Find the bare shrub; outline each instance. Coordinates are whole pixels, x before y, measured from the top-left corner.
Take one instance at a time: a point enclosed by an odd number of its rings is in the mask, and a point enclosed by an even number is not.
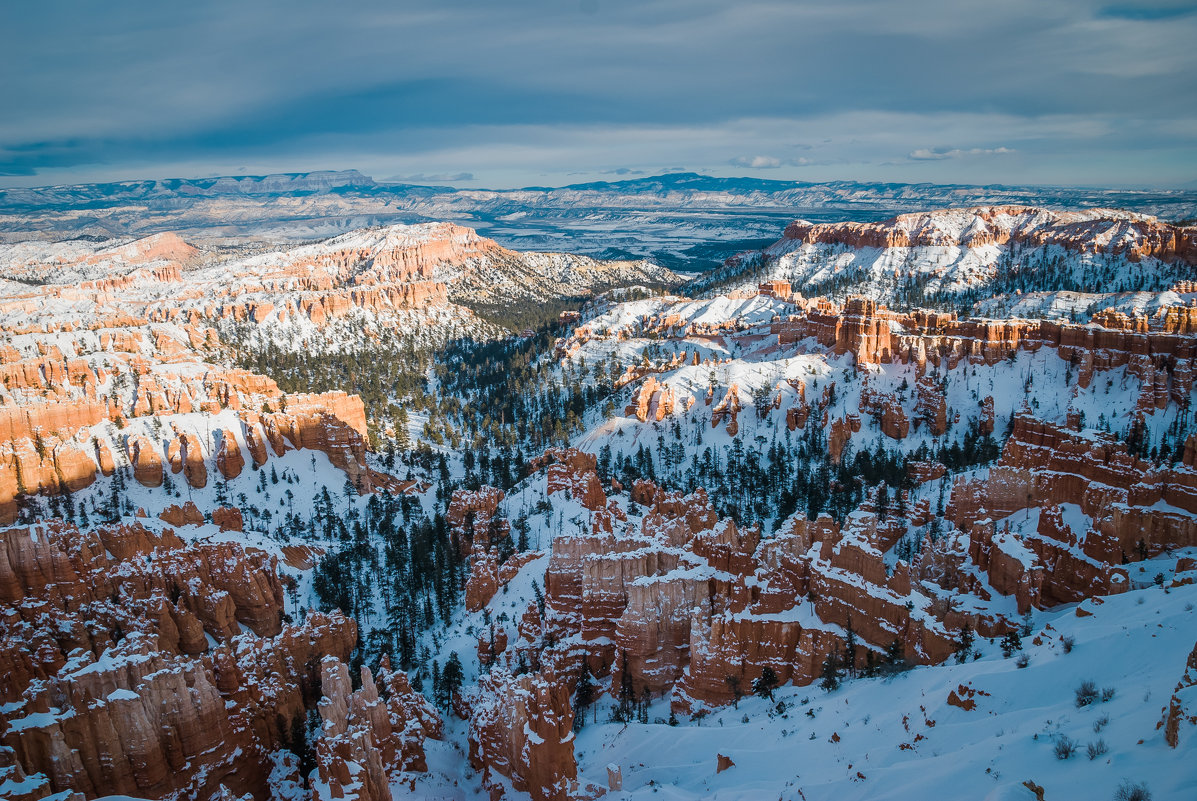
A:
[[[1072,757],[1075,753],[1077,749],[1076,743],[1066,735],[1060,735],[1057,739],[1054,746],[1054,754],[1058,760],[1066,760]]]
[[[1124,779],[1115,792],[1113,797],[1114,801],[1151,801],[1152,797],[1150,792],[1144,783],[1134,783]]]

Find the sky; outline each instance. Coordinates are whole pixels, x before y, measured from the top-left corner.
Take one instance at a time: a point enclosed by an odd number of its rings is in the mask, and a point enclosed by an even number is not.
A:
[[[0,187],[355,168],[380,180],[495,188],[576,183],[681,170],[804,181],[839,180],[1197,188],[1197,0],[1118,2],[1082,0],[788,0],[781,2],[693,0],[437,0],[123,2],[38,0],[0,7]]]

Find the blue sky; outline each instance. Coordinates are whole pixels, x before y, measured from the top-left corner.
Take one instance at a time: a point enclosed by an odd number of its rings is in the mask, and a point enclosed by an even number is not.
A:
[[[492,187],[557,184],[676,170],[800,180],[860,180],[1156,186],[1193,185],[1197,175],[1197,2],[842,0],[838,2],[713,2],[709,0],[573,0],[330,2],[63,2],[5,3],[0,23],[0,187],[122,179],[357,168],[378,178]]]

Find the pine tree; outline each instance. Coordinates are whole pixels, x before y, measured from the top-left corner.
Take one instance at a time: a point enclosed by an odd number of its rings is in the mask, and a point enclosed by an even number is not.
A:
[[[635,707],[636,695],[631,674],[627,667],[627,656],[625,650],[622,654],[622,663],[623,667],[620,671],[620,686],[618,694],[618,704],[615,710],[614,719],[618,722],[630,722]]]
[[[765,666],[762,670],[761,676],[754,680],[752,686],[753,692],[759,697],[773,700],[773,692],[779,684],[779,680],[774,670],[770,666]]]
[[[1002,638],[1000,645],[1004,657],[1009,658],[1017,651],[1022,650],[1022,643],[1020,633],[1016,630],[1012,630]]]
[[[529,539],[528,537],[530,528],[528,518],[525,513],[521,513],[515,523],[515,527],[518,537],[516,548],[520,552],[525,552],[529,550]]]
[[[543,621],[545,614],[546,604],[546,600],[536,580],[532,580],[532,588],[539,616]]]
[[[444,707],[448,709],[452,701],[453,696],[459,691],[464,681],[464,674],[461,662],[458,655],[455,651],[450,653],[441,675],[441,688],[444,695]]]
[[[432,673],[431,677],[432,683],[432,691],[434,702],[443,709],[447,709],[443,692],[443,683],[439,664],[435,659],[432,663]]]
[[[833,651],[827,655],[822,665],[820,686],[825,690],[829,692],[836,690],[840,684],[842,676],[841,669],[843,663],[838,651]]]
[[[734,707],[738,709],[738,702],[742,696],[740,676],[736,675],[729,675],[724,676],[725,682],[732,694]]]
[[[585,723],[585,712],[593,702],[595,693],[595,687],[588,666],[583,664],[582,672],[575,690],[573,729],[580,732]]]
[[[304,715],[296,715],[293,719],[290,727],[288,747],[297,758],[298,762],[302,765],[306,761],[308,748],[307,733]]]
[[[856,672],[857,642],[850,615],[847,620],[845,646],[844,662],[846,670],[847,676],[855,676]]]
[[[958,664],[964,664],[970,656],[975,640],[975,636],[970,624],[966,622],[960,633],[960,642],[957,650],[955,659]]]
[[[884,669],[886,673],[895,673],[908,669],[910,666],[905,659],[904,644],[900,638],[895,638],[885,650],[884,665]]]

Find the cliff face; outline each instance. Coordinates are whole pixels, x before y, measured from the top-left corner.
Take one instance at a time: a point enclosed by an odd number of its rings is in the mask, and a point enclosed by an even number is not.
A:
[[[317,744],[318,782],[313,794],[314,799],[358,799],[362,801],[387,801],[392,798],[390,785],[403,771],[427,771],[423,744],[426,737],[440,738],[442,730],[441,719],[423,697],[412,690],[405,673],[383,667],[378,681],[386,690],[385,700],[380,696],[378,685],[368,668],[361,668],[361,687],[356,691],[352,689],[347,666],[334,656],[327,656],[321,664],[321,688],[323,695],[318,705],[323,726]]]
[[[519,621],[512,644],[505,629],[478,640],[487,664],[525,665],[570,687],[585,669],[598,676],[611,675],[612,687],[631,686],[636,697],[670,695],[675,711],[692,712],[705,705],[730,703],[768,668],[783,683],[808,684],[818,679],[829,654],[845,655],[854,641],[857,670],[881,663],[883,652],[899,653],[908,664],[935,664],[954,654],[964,625],[985,636],[997,636],[1019,625],[993,598],[1011,596],[1020,612],[1123,591],[1129,586],[1124,562],[1161,549],[1195,546],[1191,527],[1193,468],[1188,464],[1166,472],[1130,458],[1120,444],[1019,416],[1001,459],[983,478],[957,483],[947,503],[948,537],[927,540],[912,561],[887,562],[885,555],[906,532],[906,523],[883,520],[869,499],[840,526],[826,515],[812,522],[797,514],[769,539],[718,517],[704,491],[682,496],[642,480],[607,502],[584,529],[555,537],[544,579],[544,614],[532,605]],[[597,482],[592,458],[554,450],[529,465],[545,471],[549,493]],[[477,551],[467,590],[474,610],[486,606],[498,584],[494,553]],[[530,767],[479,745],[478,760],[511,777]],[[928,411],[922,423],[936,426],[935,387],[919,392]],[[925,501],[911,513],[920,526],[933,516]],[[1029,524],[993,523],[1033,509]],[[1093,520],[1092,530],[1076,530],[1079,511]],[[477,726],[493,738],[493,719]],[[930,465],[929,474],[942,477],[942,465]],[[956,596],[950,604],[941,600],[945,588]]]
[[[1164,729],[1165,742],[1174,749],[1179,747],[1183,728],[1186,738],[1191,736],[1191,726],[1197,725],[1197,670],[1197,646],[1195,646],[1187,661],[1185,669],[1165,709],[1164,714],[1159,726]]]
[[[1059,310],[1052,302],[1054,293],[1093,293],[1072,307],[1080,312],[1102,296],[1118,304],[1117,293],[1179,289],[1193,280],[1197,257],[1197,229],[1166,223],[1152,217],[1111,209],[1059,211],[1023,206],[981,206],[905,214],[879,222],[811,223],[799,220],[787,227],[782,238],[764,250],[733,256],[721,268],[696,280],[691,287],[699,291],[722,286],[734,292],[752,291],[758,284],[776,298],[795,292],[830,293],[839,301],[858,293],[889,303],[911,303],[911,292],[928,300],[961,301],[966,295],[988,309],[1021,309],[1036,316],[1055,317]]]
[[[876,517],[864,514],[842,531],[829,518],[813,523],[796,519],[785,533],[763,542],[758,532],[719,518],[704,491],[688,495],[666,492],[649,481],[638,481],[630,490],[631,509],[623,510],[624,497],[610,499],[604,514],[593,514],[589,529],[554,538],[546,574],[544,615],[531,607],[520,622],[515,647],[497,652],[508,665],[522,660],[572,686],[584,668],[597,675],[613,674],[613,687],[629,683],[636,694],[671,694],[677,710],[732,701],[735,690],[726,678],[731,675],[745,692],[767,666],[783,681],[804,684],[817,679],[827,654],[844,649],[846,628],[852,627],[857,641],[881,651],[898,639],[909,661],[938,662],[954,650],[953,636],[943,621],[923,608],[907,608],[913,584],[904,564],[890,576],[878,546],[887,547],[888,530],[878,530]],[[546,467],[549,491],[596,481],[593,462],[558,452],[531,464]],[[488,586],[494,557],[478,554],[472,566],[470,586]],[[620,518],[630,523],[617,533],[610,523]],[[863,666],[867,647],[857,654]]]
[[[982,478],[954,483],[946,514],[961,530],[970,532],[969,556],[999,592],[1017,596],[1020,610],[1080,600],[1088,596],[1126,591],[1130,583],[1122,564],[1168,549],[1197,546],[1197,531],[1192,514],[1197,511],[1197,474],[1189,460],[1172,469],[1155,468],[1129,455],[1124,445],[1109,437],[1076,431],[1020,415],[998,463]],[[994,521],[1015,517],[1022,512],[1028,523],[1020,527],[1018,519],[998,525]]]
[[[8,328],[5,311],[22,320],[21,330],[46,330],[44,319],[18,313],[31,311],[38,294],[76,305],[72,312],[94,304],[93,318],[118,309],[150,323],[188,324],[230,322],[277,326],[303,321],[321,327],[354,315],[379,321],[420,320],[432,326],[444,325],[446,316],[469,320],[469,313],[455,304],[497,304],[571,296],[617,285],[644,283],[678,283],[678,276],[647,261],[604,262],[585,257],[551,253],[522,253],[509,250],[469,229],[446,222],[361,229],[314,244],[287,247],[233,259],[194,248],[170,233],[113,247],[93,247],[75,242],[28,246],[0,265],[0,274],[49,286],[0,305],[0,319]],[[81,317],[59,323],[79,326]]]
[[[1069,251],[1121,255],[1134,262],[1150,257],[1166,261],[1180,260],[1197,266],[1197,233],[1150,217],[1108,210],[1061,212],[1022,206],[984,206],[975,208],[907,214],[876,223],[845,223],[815,224],[799,221],[787,226],[784,239],[812,244],[825,243],[854,248],[900,248],[945,247],[978,248],[995,245],[1021,245],[1027,247],[1058,246]]]
[[[482,676],[470,701],[469,758],[472,766],[483,773],[484,784],[489,771],[494,771],[510,779],[516,790],[526,792],[537,801],[565,801],[574,797],[577,773],[573,742],[573,718],[568,689],[551,672],[530,674],[516,677],[500,669]]]
[[[283,595],[274,560],[231,543],[185,545],[168,529],[160,536],[137,524],[85,530],[54,522],[30,528],[0,531],[0,651],[4,660],[3,701],[9,705],[0,736],[26,774],[43,774],[52,792],[79,791],[89,798],[118,792],[156,798],[210,797],[221,785],[236,793],[265,797],[270,753],[290,742],[292,724],[313,703],[317,677],[310,669],[325,654],[347,659],[357,635],[355,623],[339,615],[311,615],[300,625],[281,625]]]
[[[400,772],[425,770],[423,739],[441,736],[440,718],[408,684],[406,675],[384,663],[377,680],[363,668],[361,690],[351,691],[345,664],[357,639],[356,623],[340,614],[311,614],[299,625],[282,625],[283,593],[274,559],[231,543],[186,545],[168,529],[161,536],[137,524],[82,530],[56,521],[38,527],[0,530],[0,667],[5,673],[0,700],[7,705],[0,740],[23,775],[38,776],[46,792],[78,791],[89,797],[119,793],[151,798],[209,798],[224,790],[266,799],[276,751],[292,747],[295,731],[318,701],[324,724],[317,746],[317,797],[389,798],[389,780]]]
[[[284,595],[273,560],[260,551],[247,551],[232,543],[185,545],[168,529],[161,537],[138,525],[121,525],[84,531],[54,520],[48,524],[0,531],[0,601],[12,607],[3,627],[4,655],[10,661],[4,699],[13,702],[34,680],[50,678],[80,648],[97,655],[123,635],[136,631],[144,633],[169,653],[196,655],[210,650],[204,634],[224,642],[239,633],[242,623],[260,636],[278,635]],[[54,631],[43,628],[45,614],[58,623]],[[89,621],[102,621],[101,627],[88,626]]]
[[[554,254],[521,254],[505,249],[467,229],[445,223],[360,230],[324,242],[231,259],[194,248],[173,235],[160,235],[115,246],[82,243],[32,244],[0,255],[0,275],[32,282],[0,298],[0,326],[7,338],[0,360],[0,525],[14,522],[21,508],[17,496],[56,495],[89,487],[99,470],[108,475],[127,459],[142,486],[159,486],[163,466],[194,488],[205,488],[215,473],[226,481],[239,475],[249,457],[258,468],[268,459],[266,442],[277,456],[290,447],[323,450],[359,491],[402,488],[397,481],[370,471],[365,464],[366,422],[361,401],[343,393],[283,394],[271,379],[211,364],[229,360],[229,336],[242,345],[268,335],[286,350],[307,350],[314,338],[348,336],[369,345],[387,330],[419,328],[431,342],[484,324],[448,299],[450,290],[475,303],[502,303],[517,295],[537,299],[638,280],[672,280],[672,274],[646,263],[606,263]],[[222,418],[216,431],[174,418],[192,414],[217,415],[226,410],[236,411],[236,426]],[[159,420],[173,429],[168,433],[131,422]]]
[[[136,481],[145,487],[161,487],[167,469],[193,488],[206,487],[214,474],[226,480],[241,475],[248,451],[255,467],[261,467],[271,455],[298,448],[323,451],[362,493],[380,486],[398,487],[396,480],[366,468],[366,420],[361,399],[341,392],[314,394],[283,394],[271,379],[207,364],[174,338],[154,340],[137,332],[138,356],[118,350],[93,350],[101,342],[91,333],[70,334],[72,342],[35,359],[19,358],[1,366],[7,378],[0,402],[0,524],[12,524],[18,516],[20,496],[57,495],[78,491],[127,465]],[[194,411],[213,416],[230,411],[235,427],[196,426]],[[180,350],[172,357],[168,342]]]
[[[812,338],[838,355],[851,354],[858,365],[913,364],[921,376],[930,366],[952,370],[962,363],[993,366],[1019,352],[1036,353],[1044,350],[1076,367],[1080,385],[1087,388],[1095,373],[1124,367],[1142,382],[1140,408],[1148,413],[1165,407],[1170,400],[1183,404],[1192,389],[1194,348],[1190,330],[1173,315],[1132,318],[1111,312],[1094,319],[1100,325],[1084,325],[1032,320],[987,321],[918,312],[903,315],[878,306],[874,301],[856,297],[842,308],[809,308],[770,326],[782,346]],[[927,421],[937,428],[940,423],[939,403],[932,386],[920,384],[920,406]]]
[[[484,674],[446,705],[468,722],[469,758],[493,795],[510,785],[541,800],[594,796],[581,780],[573,746],[571,695],[588,674],[617,702],[664,698],[679,715],[734,702],[768,671],[782,683],[809,685],[839,656],[852,672],[941,663],[956,651],[965,625],[984,638],[1011,632],[1023,612],[1121,592],[1132,585],[1130,563],[1174,548],[1197,547],[1197,437],[1183,437],[1192,396],[1197,307],[1171,304],[1150,315],[1101,311],[1086,323],[976,319],[922,310],[898,313],[869,298],[804,300],[800,284],[776,278],[735,296],[704,300],[654,297],[619,306],[597,302],[555,352],[572,362],[548,380],[580,375],[586,392],[624,412],[531,459],[513,487],[446,490],[394,513],[403,526],[420,525],[418,506],[434,520],[433,560],[456,549],[437,579],[445,600],[462,591],[467,616],[447,638],[415,632],[417,650],[475,652]],[[378,801],[449,752],[424,751],[443,724],[401,671],[356,669],[357,624],[337,613],[291,623],[283,604],[311,584],[280,575],[278,561],[303,572],[340,542],[274,544],[295,526],[292,497],[314,510],[320,483],[347,481],[325,518],[359,502],[352,493],[412,491],[412,485],[369,469],[365,405],[345,392],[283,392],[273,379],[229,367],[229,339],[282,335],[290,349],[350,330],[364,342],[381,332],[469,319],[448,300],[475,286],[481,303],[502,297],[504,272],[525,293],[584,272],[595,287],[609,275],[580,259],[508,252],[464,228],[364,231],[307,247],[215,262],[171,238],[62,263],[63,275],[24,265],[50,282],[0,297],[0,642],[0,779],[30,777],[42,795],[70,790],[180,799],[246,793],[265,799],[273,772],[295,775],[305,721],[319,715],[311,796]],[[862,229],[799,232],[807,245],[853,248],[1046,248],[1155,262],[1190,252],[1143,220],[1126,217],[1117,238],[1081,219],[1015,221],[1021,210],[987,210],[958,231],[931,221],[890,221],[886,239]],[[1118,440],[1084,428],[1082,412],[1141,424],[1168,457],[1137,458]],[[1174,746],[1189,735],[1192,676],[1186,674],[1162,714],[1164,737]],[[404,541],[347,512],[359,565]],[[508,515],[531,527],[549,550],[510,555]],[[374,574],[376,588],[392,625],[397,575]],[[125,521],[95,526],[49,520],[61,508],[78,519]],[[429,617],[458,615],[452,603],[426,604]],[[528,445],[516,436],[503,442],[522,460]],[[723,753],[710,761],[724,772],[737,766]],[[240,494],[260,482],[266,502]],[[576,418],[593,425],[596,406]]]

